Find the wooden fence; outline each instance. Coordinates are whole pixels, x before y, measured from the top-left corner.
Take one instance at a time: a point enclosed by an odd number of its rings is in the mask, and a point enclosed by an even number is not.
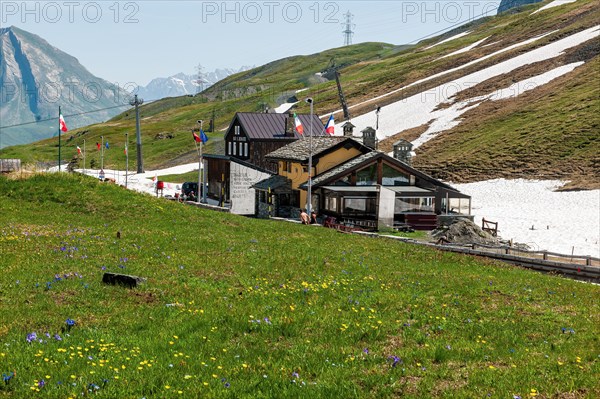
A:
[[[388,238],[419,245],[427,246],[441,250],[485,257],[509,263],[539,271],[554,273],[575,279],[597,283],[600,283],[600,258],[589,256],[566,255],[547,251],[532,251],[506,246],[494,246],[479,244],[460,245],[454,244],[444,244],[442,245],[418,241],[407,238],[364,232],[356,232],[354,233],[375,237]]]

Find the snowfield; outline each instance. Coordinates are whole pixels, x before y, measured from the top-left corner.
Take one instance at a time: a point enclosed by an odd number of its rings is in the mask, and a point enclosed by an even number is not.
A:
[[[565,4],[573,3],[574,2],[578,0],[555,0],[550,3],[542,7],[530,14],[531,15],[533,15],[541,11],[551,8],[564,5]]]
[[[472,212],[475,216],[475,223],[481,226],[482,218],[498,223],[499,235],[504,239],[512,239],[516,242],[528,244],[533,250],[546,250],[563,254],[588,255],[600,258],[600,190],[563,192],[555,192],[564,182],[555,180],[537,181],[520,179],[515,180],[497,179],[472,183],[451,185],[462,192],[472,196]]]

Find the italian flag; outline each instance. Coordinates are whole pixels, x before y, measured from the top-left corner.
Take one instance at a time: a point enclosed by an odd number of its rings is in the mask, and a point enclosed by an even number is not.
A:
[[[125,144],[124,150],[124,154],[127,155],[128,147],[127,149],[127,144]]]
[[[294,113],[295,128],[298,133],[302,135],[304,131],[303,126],[298,116]]]
[[[68,130],[64,119],[62,115],[63,114],[59,114],[59,120],[60,130],[63,132],[67,132]]]

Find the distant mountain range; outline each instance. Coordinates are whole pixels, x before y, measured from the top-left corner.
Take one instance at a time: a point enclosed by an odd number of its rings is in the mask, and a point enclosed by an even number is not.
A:
[[[217,82],[234,74],[252,69],[254,67],[244,66],[237,70],[229,68],[219,69],[202,74],[202,81],[199,80],[197,75],[189,75],[184,73],[180,73],[166,78],[155,78],[146,86],[140,86],[136,93],[147,101],[156,100],[168,97],[175,97],[185,95],[193,95],[212,86]]]
[[[0,28],[0,88],[2,92],[0,98],[0,126],[14,126],[0,129],[0,148],[11,145],[27,143],[52,136],[58,132],[58,111],[59,105],[70,129],[104,121],[122,112],[128,107],[129,94],[107,81],[91,74],[77,59],[53,46],[39,36],[14,27]]]
[[[74,57],[53,46],[41,37],[12,26],[7,28],[0,28],[0,148],[32,142],[51,137],[58,133],[58,118],[59,106],[70,130],[108,120],[129,108],[130,93],[105,80],[93,75]],[[170,77],[153,79],[146,87],[140,87],[136,93],[147,101],[198,93],[199,84],[196,76],[181,73]],[[243,67],[238,70],[230,69],[219,69],[203,74],[202,89],[206,89],[218,81],[233,74],[250,69],[250,67]]]

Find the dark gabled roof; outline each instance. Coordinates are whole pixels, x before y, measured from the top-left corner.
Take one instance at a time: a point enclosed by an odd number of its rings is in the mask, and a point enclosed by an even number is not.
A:
[[[284,146],[266,155],[266,158],[282,160],[290,160],[294,161],[307,162],[309,158],[311,150],[311,142],[310,137],[301,139]],[[326,136],[324,137],[313,137],[312,142],[312,152],[313,158],[317,158],[322,154],[343,146],[347,145],[355,147],[365,152],[372,151],[359,142],[348,137],[338,136]]]
[[[391,164],[395,164],[410,173],[441,188],[458,192],[460,192],[449,185],[438,180],[414,168],[409,165],[382,152],[378,151],[374,151],[358,156],[313,178],[312,182],[313,182],[312,186],[315,187],[329,183],[337,177],[346,173],[352,170],[356,170],[377,159],[382,158]],[[307,182],[306,181],[299,186],[305,190]]]
[[[294,118],[286,113],[281,114],[277,113],[255,113],[237,112],[228,131],[237,119],[250,139],[259,140],[285,139],[290,140],[298,139],[302,137],[294,130],[294,136],[285,136],[286,118]],[[298,116],[304,128],[304,136],[310,136],[311,127],[313,136],[322,136],[326,135],[323,124],[317,115],[312,116],[308,114],[299,114]]]
[[[274,190],[280,189],[282,188],[291,190],[291,184],[292,184],[291,180],[282,176],[278,175],[273,175],[263,180],[258,182],[251,186],[252,188],[265,191],[269,189]]]

